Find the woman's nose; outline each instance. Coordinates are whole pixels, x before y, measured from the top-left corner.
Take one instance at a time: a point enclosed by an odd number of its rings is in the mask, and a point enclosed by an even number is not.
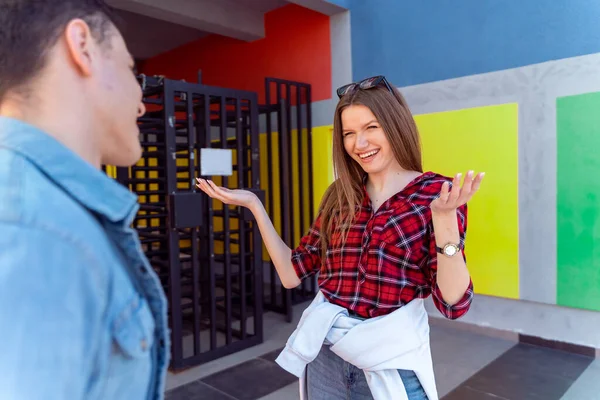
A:
[[[357,138],[355,146],[358,149],[366,149],[368,146],[368,141],[365,135],[361,133],[359,133],[358,135],[357,133]]]

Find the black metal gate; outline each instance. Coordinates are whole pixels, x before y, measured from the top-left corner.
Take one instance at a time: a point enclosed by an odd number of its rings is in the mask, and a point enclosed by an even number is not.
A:
[[[258,130],[258,105],[256,93],[150,77],[140,76],[147,112],[139,121],[144,152],[141,160],[134,168],[117,168],[117,179],[139,195],[140,210],[134,222],[146,254],[159,275],[168,297],[172,345],[172,368],[179,369],[206,362],[260,343],[263,339],[263,294],[262,241],[251,213],[213,201],[195,187],[195,178],[200,176],[200,148],[232,149],[233,153],[233,175],[229,177],[210,177],[218,184],[232,188],[248,188],[261,196],[260,183]]]
[[[273,222],[277,221],[276,225],[285,243],[293,249],[308,230],[314,218],[312,152],[311,84],[273,78],[266,78],[265,82],[266,104],[260,106],[260,113],[266,115],[266,138],[268,185],[265,204]],[[313,299],[317,289],[316,277],[304,281],[300,287],[292,290],[285,289],[278,278],[273,263],[269,262],[270,266],[267,278],[269,284],[265,286],[265,308],[285,315],[289,323],[293,317],[293,305]],[[278,185],[274,175],[279,170]],[[276,205],[276,197],[279,201],[279,211]]]

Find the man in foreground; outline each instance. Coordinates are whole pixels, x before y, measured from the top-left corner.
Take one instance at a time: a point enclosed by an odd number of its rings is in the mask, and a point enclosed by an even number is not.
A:
[[[143,254],[136,232],[129,227],[137,210],[136,197],[101,171],[101,165],[131,166],[141,157],[137,117],[145,112],[141,99],[142,94],[133,72],[133,61],[106,5],[100,0],[0,0],[0,399],[163,399],[165,372],[169,361],[165,297],[157,277]]]

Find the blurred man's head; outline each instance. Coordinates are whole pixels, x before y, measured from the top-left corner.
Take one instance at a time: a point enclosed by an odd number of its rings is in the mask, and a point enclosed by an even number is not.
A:
[[[100,0],[1,0],[0,5],[0,115],[21,119],[45,130],[93,164],[131,165],[139,159],[141,152],[136,119],[144,110],[141,100],[141,89],[134,76],[134,62],[114,21],[110,9]]]

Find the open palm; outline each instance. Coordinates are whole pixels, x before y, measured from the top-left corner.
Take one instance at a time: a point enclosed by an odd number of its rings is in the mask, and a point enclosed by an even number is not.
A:
[[[219,200],[226,204],[238,206],[249,207],[257,198],[255,194],[247,190],[235,189],[234,190],[218,186],[210,180],[208,180],[197,178],[198,185],[195,185],[212,198]]]
[[[474,179],[473,175],[473,171],[469,171],[464,180],[462,187],[460,186],[462,174],[458,174],[454,177],[451,191],[449,182],[445,182],[442,186],[440,196],[433,201],[430,205],[431,210],[437,213],[452,212],[469,201],[478,190],[485,173],[479,173]]]

